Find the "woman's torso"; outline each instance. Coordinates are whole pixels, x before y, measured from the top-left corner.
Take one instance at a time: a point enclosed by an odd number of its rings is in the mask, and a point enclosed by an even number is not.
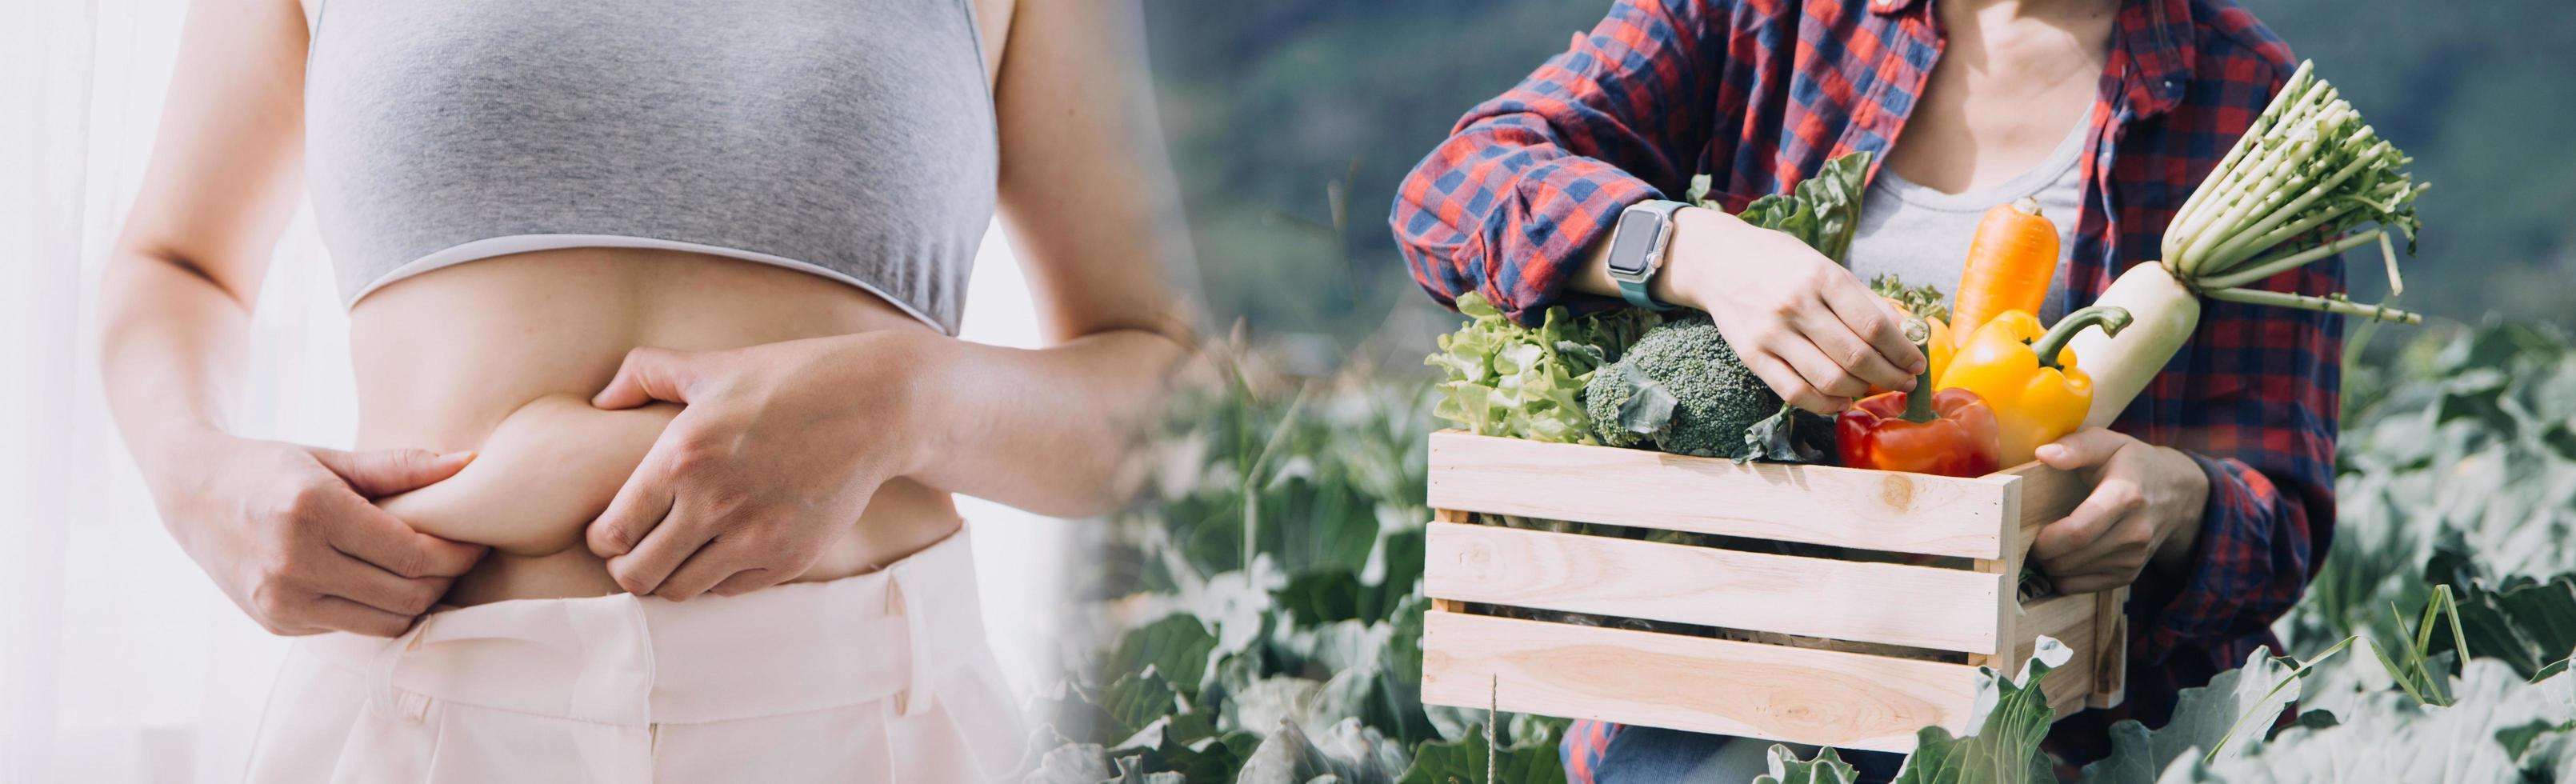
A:
[[[550,395],[588,396],[606,385],[629,349],[644,346],[707,351],[819,336],[927,327],[871,294],[805,273],[746,261],[678,252],[609,248],[547,250],[461,265],[386,286],[351,309],[351,347],[360,404],[358,448],[412,447],[448,451],[479,448],[495,427],[530,401]],[[959,524],[947,493],[900,478],[880,489],[849,535],[835,541],[803,579],[828,579],[860,573],[932,544]],[[463,605],[499,599],[591,595],[617,592],[601,561],[579,545],[546,555],[493,552],[457,584],[446,603]],[[587,518],[552,522],[567,531],[587,525]]]
[[[1957,293],[1968,252],[1985,211],[2029,197],[2058,230],[2060,276],[2073,244],[2073,234],[2085,184],[2078,158],[2091,129],[2078,120],[2070,124],[2057,148],[2040,163],[1999,184],[1953,193],[1910,181],[1893,166],[1882,167],[1866,188],[1858,226],[1846,262],[1860,280],[1871,281],[1882,275],[1893,275],[1909,286],[1931,285],[1947,295]],[[2051,285],[2036,316],[2050,324],[2065,312],[2066,287]]]
[[[307,80],[308,165],[317,215],[351,305],[352,348],[360,403],[359,447],[475,448],[510,414],[537,397],[595,393],[636,346],[705,350],[887,329],[955,329],[964,272],[991,211],[995,161],[989,83],[1006,18],[978,18],[962,0],[889,0],[879,4],[555,3],[408,4],[374,0],[331,0],[319,10]],[[947,493],[900,478],[878,491],[863,514],[802,579],[829,579],[865,571],[931,544],[959,525]],[[456,584],[450,603],[616,592],[599,559],[574,546],[548,555],[494,553]],[[417,264],[446,250],[449,264]]]

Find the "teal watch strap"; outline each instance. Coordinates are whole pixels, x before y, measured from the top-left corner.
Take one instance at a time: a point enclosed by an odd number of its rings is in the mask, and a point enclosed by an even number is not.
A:
[[[1657,311],[1671,310],[1672,306],[1654,300],[1649,290],[1651,278],[1647,281],[1618,280],[1617,283],[1623,296],[1631,305]]]

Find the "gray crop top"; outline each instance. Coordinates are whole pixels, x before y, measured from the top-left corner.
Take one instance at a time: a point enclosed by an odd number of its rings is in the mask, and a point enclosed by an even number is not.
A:
[[[971,263],[994,210],[997,136],[971,0],[329,0],[314,27],[306,86],[307,164],[314,209],[346,305],[406,276],[503,254],[566,247],[643,247],[688,250],[790,267],[866,289],[945,333],[955,334]]]

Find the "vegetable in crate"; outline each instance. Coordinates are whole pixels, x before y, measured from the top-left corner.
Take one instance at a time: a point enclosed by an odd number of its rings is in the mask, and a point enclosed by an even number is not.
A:
[[[1455,305],[1471,319],[1454,333],[1439,337],[1440,352],[1428,356],[1426,364],[1444,369],[1434,413],[1477,434],[1554,442],[1596,443],[1578,395],[1595,370],[1613,360],[1646,329],[1661,320],[1656,314],[1640,309],[1624,309],[1574,318],[1562,307],[1548,308],[1539,327],[1517,325],[1477,294],[1460,296]]]
[[[1594,374],[1585,388],[1586,409],[1602,442],[1615,446],[1645,446],[1680,454],[1794,462],[1813,462],[1826,452],[1817,445],[1830,435],[1812,423],[1802,430],[1800,420],[1823,421],[1789,406],[1744,364],[1706,314],[1696,314],[1651,328],[1613,365]]]
[[[1918,381],[1914,392],[1890,392],[1868,397],[1841,413],[1836,421],[1838,447],[1843,466],[1964,477],[1982,476],[1998,469],[1996,415],[1975,393],[1961,389],[1933,390],[1928,371]],[[1907,336],[1919,344],[1929,340],[1929,326],[1919,319],[1907,319]]]
[[[2039,313],[2050,288],[2059,258],[2059,240],[2056,225],[2044,215],[2035,199],[2027,197],[2012,203],[1991,208],[1982,217],[1976,229],[1963,270],[1950,323],[1954,339],[1964,344],[1983,324],[2009,310]]]
[[[1873,155],[1866,151],[1850,153],[1827,162],[1816,175],[1796,183],[1788,194],[1770,194],[1752,201],[1736,217],[1748,224],[1789,234],[1838,264],[1844,262],[1858,226],[1866,175]],[[1685,200],[1699,207],[1722,211],[1724,206],[1706,197],[1713,187],[1709,175],[1695,175]]]
[[[2000,430],[1999,457],[2004,466],[2030,462],[2037,447],[2055,441],[2081,427],[2094,397],[2092,378],[2078,366],[2078,356],[2064,346],[2076,334],[2094,327],[2114,336],[2132,320],[2124,309],[2094,305],[2069,314],[2044,333],[2036,317],[2022,310],[2005,310],[1976,331],[1935,386],[1976,392],[1994,410]]]
[[[1872,290],[1895,306],[1900,312],[1924,320],[1931,330],[1925,351],[1929,364],[1930,378],[1941,378],[1955,352],[1953,333],[1947,323],[1953,313],[1941,304],[1947,299],[1936,286],[1907,286],[1894,274],[1883,274],[1869,282]],[[1895,390],[1872,387],[1868,394],[1877,394]]]
[[[1643,446],[1681,454],[1790,462],[1814,462],[1830,455],[1831,422],[1790,407],[1747,367],[1704,313],[1654,326],[1616,365],[1593,375],[1584,392],[1594,431],[1604,443],[1619,446]],[[1772,194],[1755,200],[1735,216],[1748,224],[1789,234],[1837,263],[1844,259],[1856,230],[1870,152],[1853,152],[1828,162],[1816,175],[1796,183],[1788,194]],[[1696,176],[1686,199],[1702,208],[1723,210],[1723,206],[1708,199],[1711,177]]]
[[[2323,80],[2312,76],[2313,62],[2303,62],[2261,115],[2185,202],[2163,235],[2161,263],[2139,263],[2118,277],[2095,303],[2128,309],[2137,322],[2117,335],[2079,334],[2070,345],[2086,362],[2096,383],[2087,426],[2108,426],[2193,334],[2199,313],[2198,298],[2324,311],[2373,319],[2417,323],[2421,316],[2380,305],[2359,305],[2340,292],[2319,296],[2246,288],[2265,279],[2347,250],[2376,242],[2387,267],[2392,298],[2404,290],[2388,232],[2393,229],[2412,241],[2419,223],[2412,202],[2425,189],[2401,169],[2412,160],[2383,139]]]

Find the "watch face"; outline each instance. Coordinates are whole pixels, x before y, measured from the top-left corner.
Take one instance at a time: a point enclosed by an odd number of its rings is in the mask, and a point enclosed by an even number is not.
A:
[[[1633,278],[1646,274],[1649,270],[1648,251],[1652,246],[1664,218],[1649,212],[1631,210],[1623,213],[1614,231],[1612,246],[1606,260],[1609,271],[1613,274]]]

